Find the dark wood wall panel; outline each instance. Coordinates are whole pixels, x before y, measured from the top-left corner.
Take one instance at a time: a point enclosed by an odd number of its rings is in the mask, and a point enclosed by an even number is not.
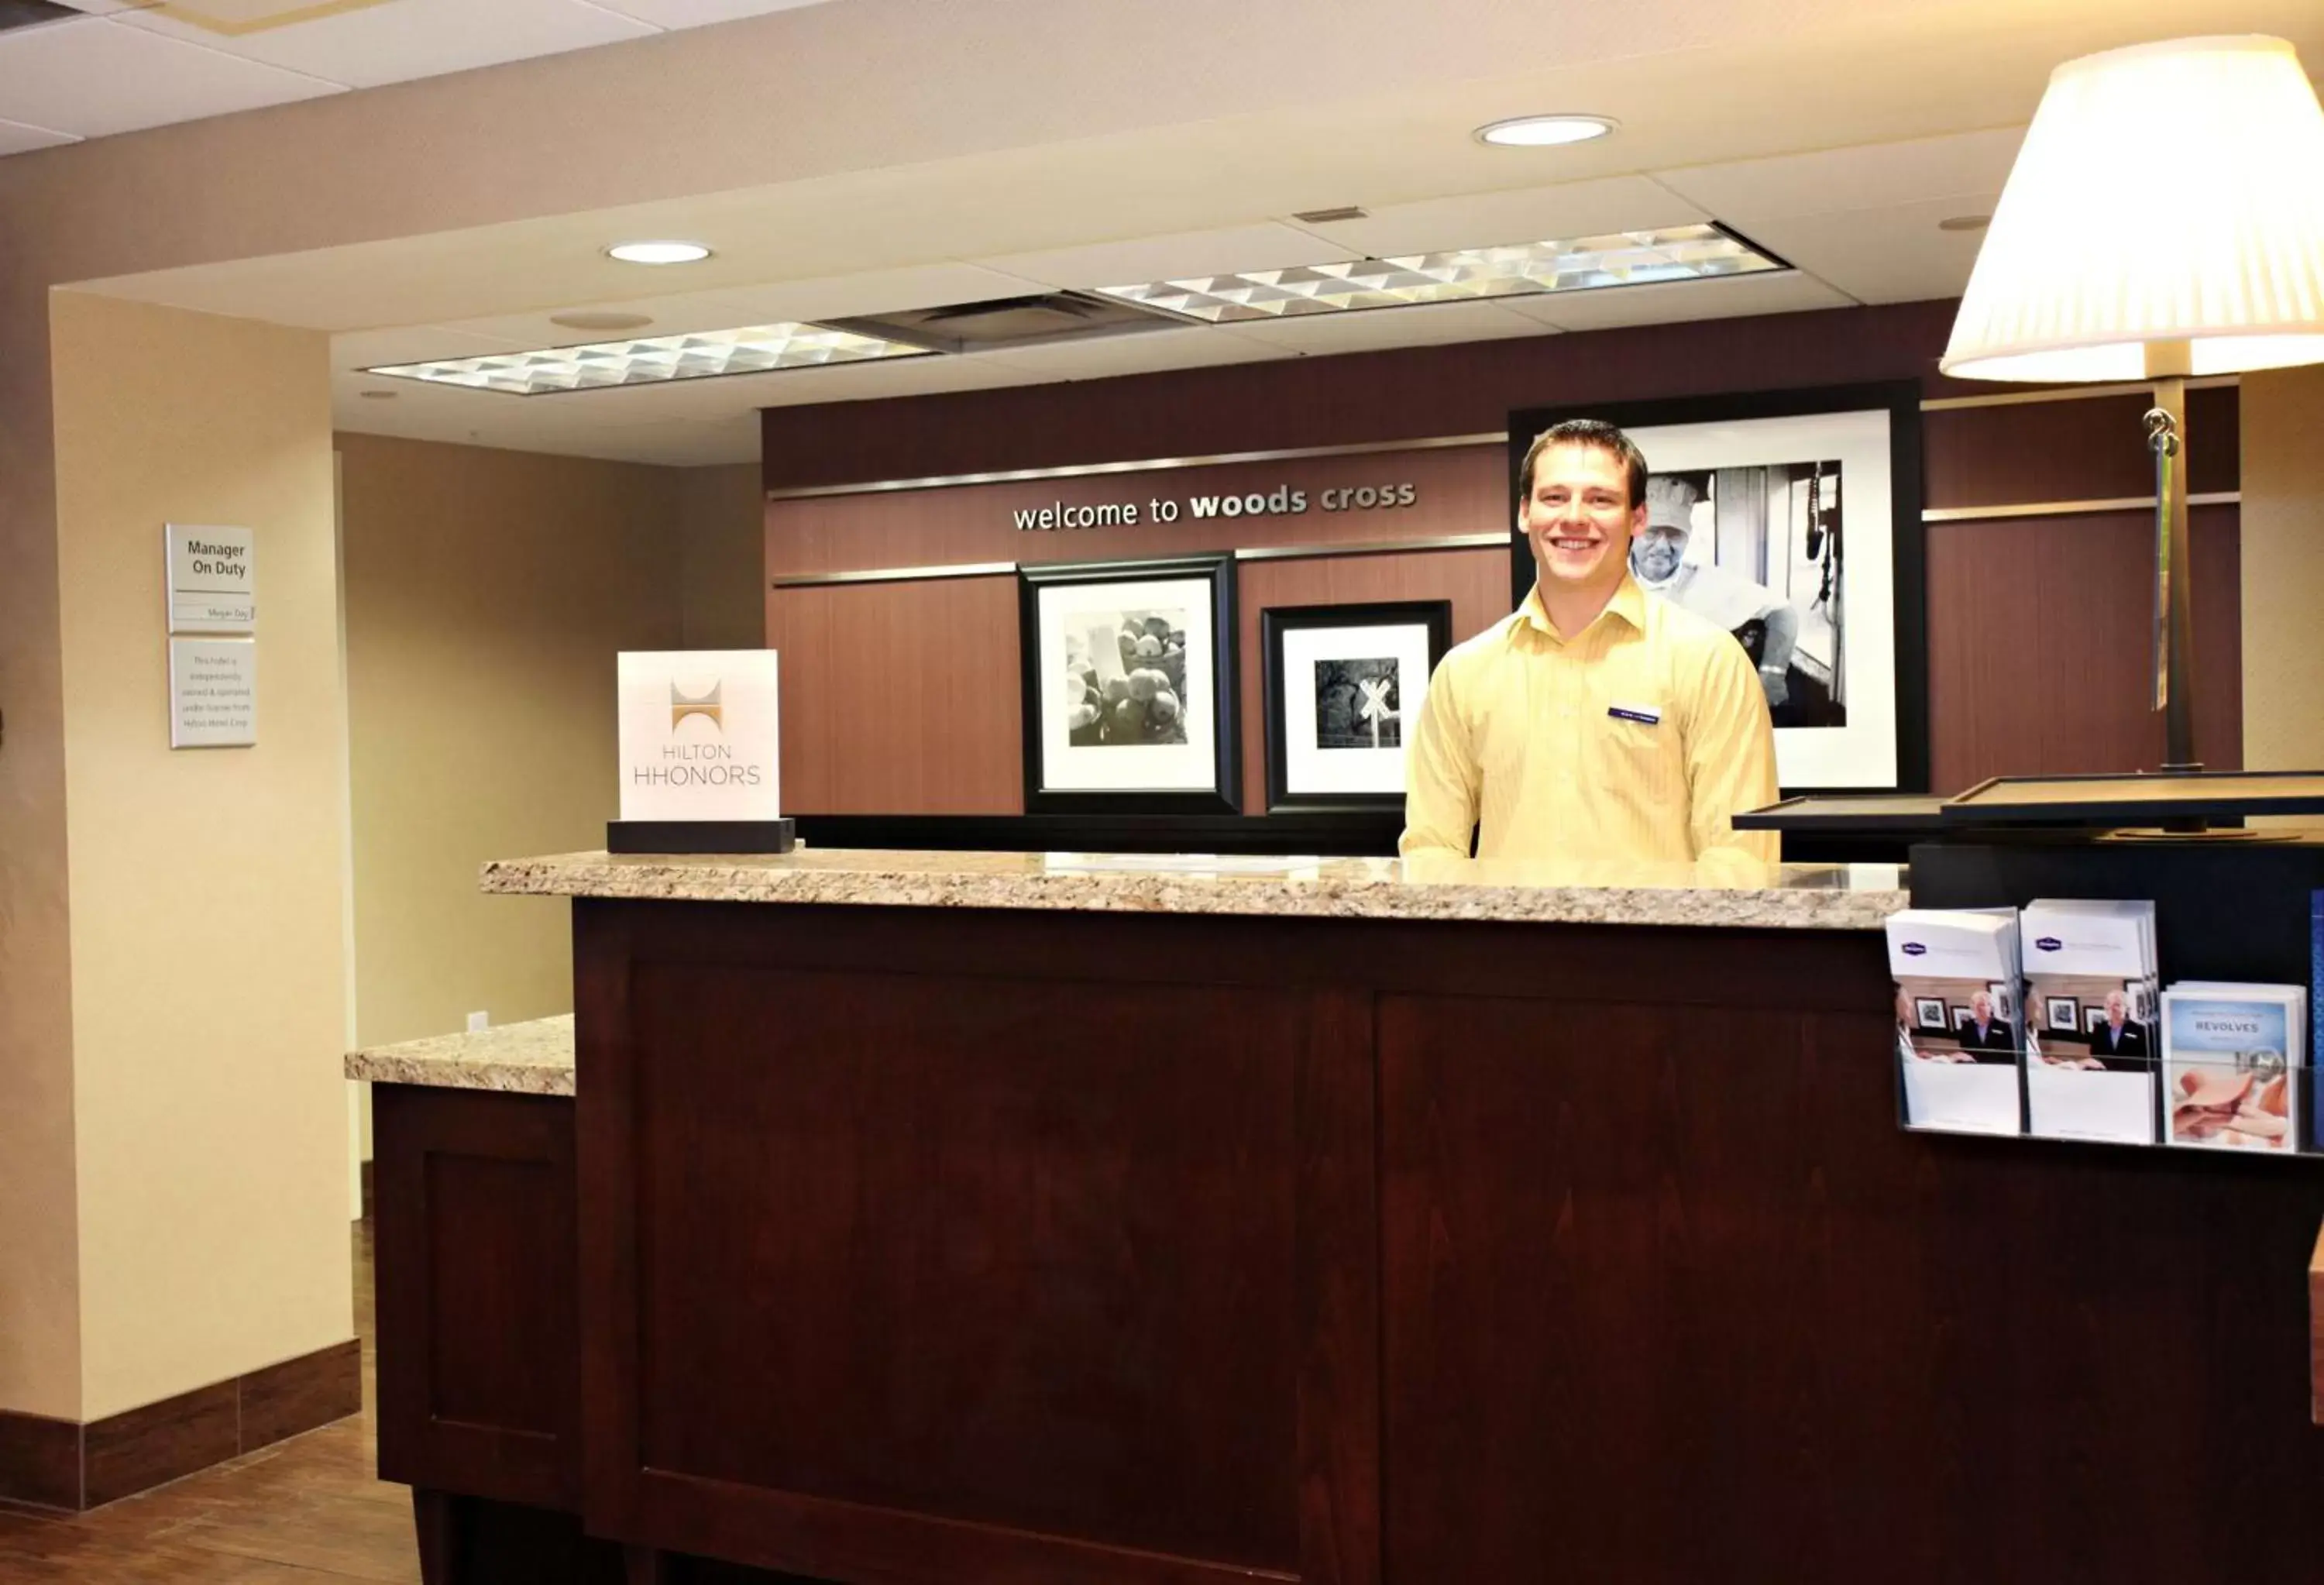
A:
[[[1938,410],[1923,415],[1925,504],[1933,509],[2151,496],[2154,487],[2153,465],[2142,418],[2152,401],[2144,394]],[[2186,431],[2191,490],[2200,493],[2237,489],[2240,447],[2237,390],[2219,386],[2190,392]]]
[[[1627,401],[1688,394],[1920,377],[1932,396],[1992,389],[1943,381],[1935,367],[1950,329],[1955,304],[1942,301],[1688,323],[1335,356],[1298,358],[1140,376],[900,399],[770,409],[762,416],[762,472],[768,490],[1104,462],[1405,440],[1505,429],[1510,410],[1586,401]]]
[[[1438,599],[1452,601],[1452,640],[1459,643],[1508,613],[1508,556],[1500,548],[1439,552],[1248,561],[1239,567],[1244,805],[1247,813],[1261,813],[1266,807],[1265,712],[1261,691],[1260,612],[1269,607]]]
[[[2150,708],[2153,516],[2131,511],[2079,517],[1971,521],[1932,524],[1928,531],[1932,770],[1935,790],[1951,793],[1998,774],[2051,774],[2156,769],[2163,752],[2163,718]],[[2197,508],[2191,514],[2195,609],[2198,753],[2214,768],[2240,768],[2242,744],[2238,508]]]
[[[1505,444],[1492,444],[952,487],[941,490],[770,501],[767,505],[766,574],[770,580],[844,571],[965,564],[1115,559],[1280,546],[1375,543],[1498,531],[1509,525]],[[1185,510],[1175,523],[1148,521],[1146,507],[1157,496],[1272,494],[1293,487],[1305,493],[1305,511],[1197,519]],[[1070,506],[1134,502],[1141,508],[1139,524],[1060,531],[1022,531],[1015,526],[1014,511],[1061,502]],[[1409,483],[1416,493],[1413,505],[1328,510],[1323,502],[1326,490]]]
[[[767,642],[781,653],[783,808],[797,812],[1019,814],[1024,808],[1017,582],[1010,576],[817,585],[769,591]]]
[[[765,417],[765,479],[773,489],[1304,447],[1377,444],[1500,429],[1515,407],[1891,378],[1918,378],[1930,396],[1993,392],[1935,375],[1953,306],[1929,303],[1426,348],[893,401],[772,410]],[[947,564],[1115,558],[1255,546],[1376,542],[1501,530],[1508,517],[1502,448],[1483,446],[769,502],[766,562],[771,577]],[[1927,590],[1932,786],[1950,791],[1995,774],[2114,771],[2160,760],[2161,719],[2146,709],[2146,530],[2136,512],[2104,520],[2034,518],[1932,524]],[[785,805],[801,813],[1019,813],[1023,806],[1014,590],[1001,579],[772,591],[769,640],[786,650]],[[1936,410],[1923,416],[1928,505],[1953,509],[2146,496],[2153,485],[2137,395]],[[1488,614],[1455,606],[1463,633],[1507,611],[1484,570],[1493,552],[1244,564],[1243,733],[1246,808],[1263,806],[1264,765],[1255,614],[1263,604],[1475,594]],[[2235,508],[2198,512],[2196,579],[2200,752],[2215,767],[2241,763],[2240,597]],[[1310,492],[1308,512],[1058,532],[1019,532],[1013,509],[1273,488],[1289,483]],[[2190,484],[2200,493],[2236,490],[2239,474],[2238,392],[2223,387],[2190,393]],[[1320,510],[1321,489],[1369,478],[1416,483],[1416,506],[1335,514]]]

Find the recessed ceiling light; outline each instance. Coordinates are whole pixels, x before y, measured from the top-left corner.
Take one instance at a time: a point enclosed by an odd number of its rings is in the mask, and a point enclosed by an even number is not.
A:
[[[743,327],[374,367],[364,372],[464,388],[529,396],[892,358],[933,355],[928,349],[825,326],[783,322]]]
[[[653,322],[649,315],[632,312],[583,310],[549,315],[549,322],[562,327],[595,332],[620,332],[644,327]]]
[[[609,256],[621,262],[651,265],[664,265],[696,262],[711,256],[711,250],[703,244],[678,240],[643,240],[615,244],[606,250]]]
[[[1941,231],[1956,233],[1981,231],[1989,226],[1992,217],[1987,214],[1972,214],[1950,217],[1940,221],[1937,227]]]
[[[1712,278],[1782,270],[1788,265],[1713,225],[1698,224],[1652,230],[1345,262],[1099,289],[1101,292],[1191,318],[1221,324],[1296,318],[1316,314]]]
[[[395,399],[399,393],[391,390],[368,389],[359,392],[360,397],[366,400],[383,401]]]
[[[1474,134],[1480,142],[1498,146],[1526,147],[1554,146],[1589,141],[1605,136],[1616,130],[1618,124],[1610,118],[1588,115],[1554,115],[1518,117],[1495,122],[1477,129]]]

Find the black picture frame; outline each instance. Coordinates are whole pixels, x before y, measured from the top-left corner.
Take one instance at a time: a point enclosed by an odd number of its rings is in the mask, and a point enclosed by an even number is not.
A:
[[[1259,652],[1268,814],[1330,810],[1401,810],[1404,794],[1296,793],[1290,790],[1286,709],[1287,678],[1284,657],[1284,640],[1292,632],[1321,629],[1406,625],[1424,627],[1428,634],[1429,677],[1451,646],[1452,601],[1445,599],[1265,608],[1260,614]],[[1422,678],[1417,694],[1407,686],[1404,693],[1406,712],[1416,711],[1429,680]]]
[[[1916,1027],[1921,1029],[1950,1034],[1946,1006],[1941,998],[1915,998],[1914,1002]]]
[[[1882,410],[1888,415],[1890,484],[1896,783],[1889,787],[1784,787],[1785,794],[1927,792],[1930,783],[1926,568],[1921,387],[1916,379],[1526,409],[1509,414],[1509,523],[1513,606],[1523,603],[1536,575],[1530,549],[1517,524],[1521,494],[1517,471],[1533,438],[1557,422],[1577,418],[1595,418],[1628,429]]]
[[[1241,773],[1235,561],[1231,553],[1218,552],[1161,558],[1029,565],[1019,567],[1021,693],[1025,807],[1027,815],[1213,816],[1240,813]],[[1215,720],[1213,783],[1207,790],[1049,790],[1044,749],[1040,596],[1042,589],[1067,585],[1123,585],[1202,578],[1210,584],[1206,603],[1213,627],[1212,696],[1206,701]]]
[[[2078,1037],[2085,1032],[2081,1023],[2081,1000],[2074,997],[2051,996],[2046,1000],[2046,1032]]]

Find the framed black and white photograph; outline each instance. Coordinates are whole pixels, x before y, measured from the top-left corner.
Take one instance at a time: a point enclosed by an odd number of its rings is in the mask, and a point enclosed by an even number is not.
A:
[[[1946,1032],[1949,1028],[1946,1005],[1941,999],[1917,998],[1914,1003],[1917,1026],[1922,1029]]]
[[[2070,1035],[2081,1033],[2080,999],[2052,995],[2047,999],[2048,1027],[2052,1031]]]
[[[1646,524],[1632,540],[1631,568],[1642,587],[1731,631],[1754,660],[1775,722],[1779,780],[1784,791],[1925,790],[1928,784],[1924,569],[1918,385],[1908,382],[1526,410],[1512,415],[1509,438],[1513,510],[1518,465],[1536,435],[1563,419],[1596,417],[1621,427],[1638,445],[1649,465]],[[1536,576],[1530,549],[1512,527],[1512,591],[1520,602]]]
[[[1204,556],[1150,561],[1045,565],[1019,569],[1027,812],[1034,813],[1222,814],[1239,809],[1240,755],[1235,720],[1233,562],[1226,556]]]
[[[1269,809],[1400,808],[1405,797],[1405,747],[1435,664],[1449,647],[1452,612],[1450,601],[1269,608],[1260,613],[1260,641]]]

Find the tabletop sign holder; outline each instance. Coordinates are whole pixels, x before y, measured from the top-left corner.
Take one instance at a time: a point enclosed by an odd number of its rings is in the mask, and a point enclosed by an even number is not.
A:
[[[621,782],[620,817],[607,825],[607,851],[615,853],[785,853],[796,846],[795,822],[779,815],[778,656],[762,650],[622,652],[618,657],[617,682]]]

